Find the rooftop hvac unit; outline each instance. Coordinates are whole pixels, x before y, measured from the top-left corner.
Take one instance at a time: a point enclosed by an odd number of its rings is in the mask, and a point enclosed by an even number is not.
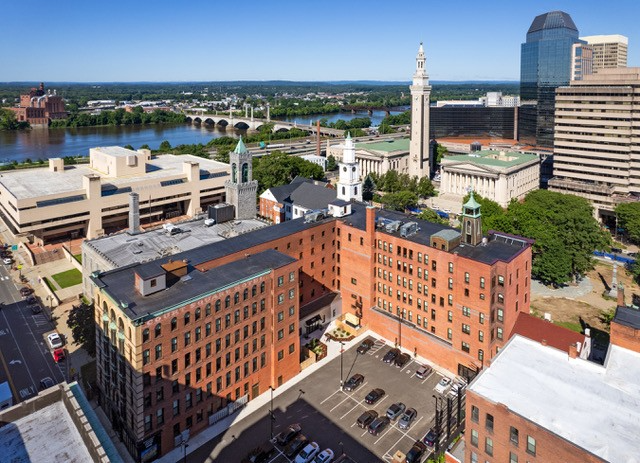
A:
[[[415,222],[410,222],[403,224],[400,228],[400,235],[403,237],[408,237],[414,234],[418,231],[418,224]]]
[[[312,223],[317,222],[324,219],[325,217],[325,212],[323,211],[313,211],[304,215],[304,222],[307,223]]]
[[[386,224],[385,228],[388,233],[392,233],[397,232],[400,227],[403,223],[400,221],[393,221],[387,224]]]

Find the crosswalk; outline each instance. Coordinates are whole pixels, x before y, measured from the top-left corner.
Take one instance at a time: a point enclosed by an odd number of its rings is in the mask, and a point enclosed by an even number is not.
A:
[[[37,327],[48,324],[48,322],[46,318],[43,314],[35,314],[31,317],[33,317],[34,322]]]
[[[1,278],[0,276],[0,280],[5,281],[10,279],[10,277],[8,276],[2,276]]]

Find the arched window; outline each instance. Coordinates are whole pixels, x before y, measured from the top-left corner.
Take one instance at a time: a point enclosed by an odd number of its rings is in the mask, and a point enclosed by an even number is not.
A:
[[[263,293],[264,293],[266,287],[265,282],[261,282],[260,288],[260,292]]]
[[[248,288],[245,288],[243,292],[243,300],[246,300],[249,296],[249,292]]]
[[[354,188],[354,194],[356,195],[358,194],[358,190],[357,186],[355,187]]]
[[[195,311],[195,320],[198,321],[200,319],[201,315],[201,310],[198,306]]]
[[[186,312],[184,315],[184,325],[186,325],[190,323],[190,312]]]
[[[242,166],[242,183],[246,183],[249,181],[248,176],[248,165],[247,163],[243,163]]]
[[[161,334],[161,323],[157,323],[155,327],[155,336],[156,338],[160,336]]]
[[[143,342],[147,342],[149,339],[150,334],[150,330],[147,328],[145,328],[142,333],[142,340]]]
[[[207,303],[205,307],[205,316],[207,316],[211,315],[211,303]]]
[[[252,297],[256,296],[257,292],[257,287],[258,286],[254,285],[252,287]]]
[[[106,301],[103,301],[102,306],[103,304],[103,310],[104,314],[107,314],[108,312],[108,307]]]
[[[174,331],[177,327],[177,319],[175,316],[171,321],[171,331]]]
[[[240,295],[239,292],[236,292],[234,295],[234,304],[237,304],[238,303],[240,299]]]
[[[232,173],[231,178],[233,183],[237,183],[237,167],[235,163],[233,163],[232,166]]]
[[[471,232],[471,221],[469,220],[467,220],[466,224],[467,232]]]
[[[342,195],[344,196],[346,193],[345,187],[343,185],[342,190]]]
[[[230,305],[230,300],[231,302],[230,296],[227,295],[225,299],[225,308],[228,308]]]
[[[215,312],[219,312],[221,308],[221,302],[218,298],[218,300],[216,300],[215,305]]]

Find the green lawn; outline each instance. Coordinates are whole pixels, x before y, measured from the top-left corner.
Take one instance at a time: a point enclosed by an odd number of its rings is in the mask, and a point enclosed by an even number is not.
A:
[[[561,326],[575,332],[582,334],[582,327],[580,323],[578,322],[554,322],[555,325]]]
[[[77,254],[73,256],[79,263],[82,263],[82,254],[80,253],[81,254]]]
[[[54,279],[61,289],[80,284],[82,283],[82,275],[80,271],[76,269],[66,271],[51,276]]]

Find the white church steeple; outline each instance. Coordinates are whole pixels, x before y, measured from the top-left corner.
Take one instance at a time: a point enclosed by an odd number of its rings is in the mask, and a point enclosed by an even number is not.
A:
[[[339,164],[339,180],[337,186],[337,198],[347,201],[355,200],[362,201],[362,189],[360,179],[360,169],[359,165],[356,161],[355,154],[355,146],[351,138],[350,133],[348,133],[344,144],[342,160]]]

